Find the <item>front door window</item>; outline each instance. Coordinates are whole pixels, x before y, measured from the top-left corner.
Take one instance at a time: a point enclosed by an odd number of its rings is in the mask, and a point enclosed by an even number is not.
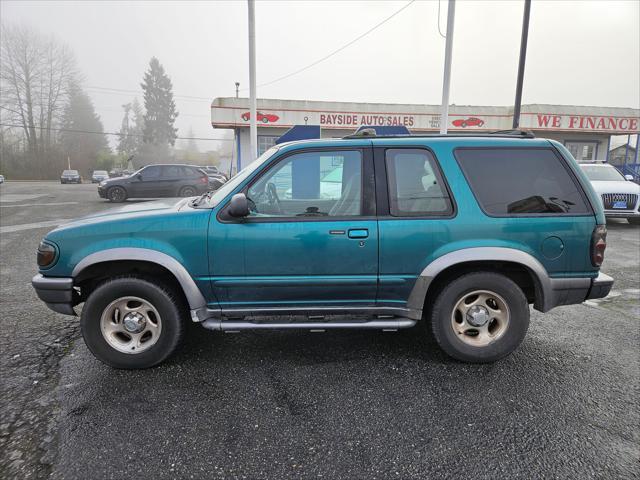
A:
[[[301,153],[287,157],[271,169],[249,188],[246,196],[250,199],[251,217],[342,217],[357,216],[361,214],[362,200],[362,159],[360,151],[322,151]]]

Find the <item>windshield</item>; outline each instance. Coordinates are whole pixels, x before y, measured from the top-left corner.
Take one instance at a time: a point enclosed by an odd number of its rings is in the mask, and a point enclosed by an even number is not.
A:
[[[614,167],[609,165],[598,166],[592,165],[581,165],[582,169],[591,181],[626,181],[622,174]]]
[[[94,170],[94,175],[105,175],[108,173],[104,170],[96,170],[95,172]]]
[[[278,151],[279,147],[275,146],[264,152],[257,160],[256,160],[248,165],[216,191],[211,197],[209,204],[209,206],[215,207],[232,191],[252,173]]]
[[[75,175],[79,172],[76,170],[64,170],[63,173],[63,175]]]

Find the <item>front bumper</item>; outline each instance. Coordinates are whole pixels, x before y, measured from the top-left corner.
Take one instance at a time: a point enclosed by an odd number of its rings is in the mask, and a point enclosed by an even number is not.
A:
[[[106,198],[106,188],[101,186],[98,186],[98,195],[102,198]]]
[[[640,218],[640,211],[634,210],[604,210],[605,217],[610,218]]]
[[[79,295],[73,288],[73,278],[61,277],[46,277],[41,274],[37,274],[32,279],[32,284],[39,298],[52,310],[59,313],[76,316],[73,306],[77,303]]]

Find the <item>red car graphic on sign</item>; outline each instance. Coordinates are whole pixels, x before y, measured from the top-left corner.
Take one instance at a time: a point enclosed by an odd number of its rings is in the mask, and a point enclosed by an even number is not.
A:
[[[452,121],[452,125],[458,127],[466,128],[468,126],[482,127],[484,125],[484,121],[481,119],[474,117],[470,117],[465,119],[460,119]]]
[[[264,114],[261,112],[257,112],[257,121],[259,122],[268,123],[272,123],[276,122],[280,119],[277,115],[273,114]],[[246,112],[241,115],[241,118],[245,121],[249,121],[250,117],[250,112]]]

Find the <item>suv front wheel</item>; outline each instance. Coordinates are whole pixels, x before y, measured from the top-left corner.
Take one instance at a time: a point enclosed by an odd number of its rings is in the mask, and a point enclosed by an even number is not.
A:
[[[122,187],[118,186],[112,186],[107,191],[107,197],[109,201],[116,203],[124,202],[127,198],[127,194],[126,190]]]
[[[83,337],[90,351],[101,361],[115,368],[135,369],[152,367],[166,359],[176,348],[182,340],[184,329],[184,308],[168,288],[139,277],[118,277],[103,283],[90,294],[83,308],[81,318],[81,328]]]
[[[515,350],[525,337],[529,324],[529,307],[525,295],[515,282],[501,274],[489,272],[479,272],[464,275],[451,282],[440,292],[433,306],[431,318],[431,328],[440,347],[450,356],[462,361],[476,363],[492,362],[501,359]]]

